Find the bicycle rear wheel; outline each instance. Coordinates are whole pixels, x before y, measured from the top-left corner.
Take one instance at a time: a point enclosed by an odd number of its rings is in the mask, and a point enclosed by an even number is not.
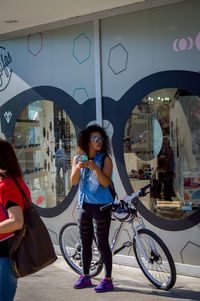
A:
[[[69,223],[65,225],[64,225],[60,232],[59,237],[59,243],[62,254],[65,260],[70,267],[72,269],[77,273],[81,275],[82,275],[83,271],[82,269],[81,250],[81,243],[79,235],[79,231],[78,227],[76,223]],[[90,276],[93,277],[97,275],[102,271],[103,265],[100,259],[100,255],[95,243],[94,241],[92,248],[92,260],[90,268]]]
[[[133,249],[138,263],[140,267],[144,274],[150,282],[158,288],[166,290],[171,289],[174,285],[176,281],[176,271],[174,262],[172,257],[168,249],[162,240],[153,232],[147,229],[140,229],[138,232],[138,242],[136,238],[133,239]]]

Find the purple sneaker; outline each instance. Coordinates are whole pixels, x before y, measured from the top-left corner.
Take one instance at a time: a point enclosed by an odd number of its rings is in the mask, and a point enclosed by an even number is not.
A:
[[[105,278],[100,282],[100,284],[93,289],[97,292],[106,292],[114,289],[114,286],[111,279],[110,281]]]
[[[84,275],[83,275],[79,277],[78,281],[74,284],[74,288],[77,289],[85,288],[88,287],[92,286],[92,283],[90,277],[88,277]]]

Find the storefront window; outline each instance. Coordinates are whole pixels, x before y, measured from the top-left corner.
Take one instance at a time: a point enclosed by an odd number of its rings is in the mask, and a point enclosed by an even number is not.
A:
[[[16,151],[24,176],[24,178],[31,191],[32,199],[35,204],[43,208],[49,208],[54,207],[61,203],[71,189],[70,177],[72,160],[76,150],[76,136],[74,127],[66,112],[59,106],[55,103],[50,101],[42,100],[30,104],[21,112],[15,125],[14,136],[14,144]]]
[[[150,183],[151,183],[151,194],[141,199],[145,206],[154,213],[162,217],[169,219],[178,219],[187,217],[197,209],[200,208],[200,98],[185,91],[172,88],[174,89],[164,89],[155,91],[141,100],[131,113],[126,125],[124,135],[124,155],[127,172],[134,191]]]

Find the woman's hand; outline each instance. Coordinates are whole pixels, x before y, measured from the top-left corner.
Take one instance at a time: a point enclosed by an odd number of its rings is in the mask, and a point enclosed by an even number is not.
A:
[[[85,161],[83,162],[80,160],[77,164],[76,168],[77,167],[80,171],[81,168],[88,168],[89,167],[88,164],[89,161]]]
[[[87,166],[90,170],[94,170],[95,171],[99,168],[96,163],[92,160],[88,160],[90,161],[85,161],[87,162]]]
[[[82,162],[80,157],[80,161],[77,163],[77,167],[78,169],[85,168],[90,168],[88,169],[93,170],[95,171],[99,168],[97,164],[92,160],[90,160]]]
[[[77,185],[79,183],[80,177],[80,172],[81,168],[87,168],[88,166],[88,161],[86,161],[82,162],[80,157],[79,161],[77,160],[77,156],[75,156],[73,160],[72,170],[70,179],[71,179],[72,186],[73,185]]]

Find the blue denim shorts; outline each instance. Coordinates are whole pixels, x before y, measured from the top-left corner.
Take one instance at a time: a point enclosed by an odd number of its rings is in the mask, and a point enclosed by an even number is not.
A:
[[[16,292],[17,286],[17,278],[15,278],[14,274],[11,268],[9,258],[7,257],[0,257],[0,301],[13,301]]]

